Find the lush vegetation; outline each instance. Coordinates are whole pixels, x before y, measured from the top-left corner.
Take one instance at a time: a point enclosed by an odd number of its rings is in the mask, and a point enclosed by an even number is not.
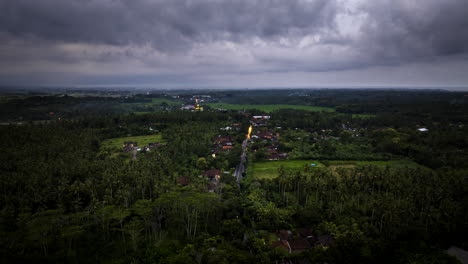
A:
[[[276,110],[283,109],[297,109],[309,111],[322,112],[333,112],[334,110],[333,108],[316,106],[300,105],[274,104],[276,105],[260,105],[238,104],[215,103],[209,103],[205,104],[212,108],[218,109],[239,110],[243,110],[256,109],[267,113],[272,112]]]
[[[321,161],[325,164],[330,167],[346,167],[369,166],[373,166],[384,167],[397,168],[395,167],[402,168],[416,168],[422,166],[410,160],[402,160],[380,161],[360,161],[352,160],[354,161],[332,160],[328,160],[326,161]]]
[[[314,105],[336,108],[337,112],[318,112],[296,109],[280,109],[272,111],[270,120],[252,120],[250,116],[264,113],[261,109],[241,111],[184,111],[163,101],[148,113],[135,115],[133,107],[123,110],[121,106],[151,102],[157,97],[192,105],[194,96],[186,91],[173,91],[171,95],[93,94],[74,96],[35,94],[6,95],[0,102],[2,112],[0,170],[0,263],[329,263],[459,263],[444,252],[451,245],[468,250],[468,98],[458,93],[435,91],[387,91],[275,90],[271,91],[235,91],[207,92],[206,100],[212,103],[224,103]],[[251,124],[254,136],[247,144],[247,171],[239,184],[233,175],[240,161],[243,140]],[[123,141],[138,141],[138,146],[159,141],[165,144],[148,152],[138,152],[135,160],[122,152]],[[279,239],[290,242],[291,252],[278,244]],[[298,251],[294,244],[300,240],[308,245]],[[359,118],[352,114],[376,115],[374,118]],[[304,238],[303,230],[310,230],[310,238]],[[320,242],[323,237],[330,237],[327,243]]]

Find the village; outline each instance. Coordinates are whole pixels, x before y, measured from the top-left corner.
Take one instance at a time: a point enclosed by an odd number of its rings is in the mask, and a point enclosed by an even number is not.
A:
[[[222,195],[226,182],[236,181],[239,188],[242,179],[249,172],[249,177],[259,179],[264,175],[258,172],[264,170],[257,168],[263,164],[275,164],[279,166],[302,163],[309,167],[322,167],[330,161],[308,160],[298,161],[297,150],[306,145],[313,145],[331,149],[335,148],[330,142],[343,142],[354,137],[361,137],[366,131],[362,128],[358,130],[349,123],[343,123],[334,129],[327,128],[305,129],[278,126],[279,122],[266,113],[259,114],[243,110],[236,111],[246,119],[241,122],[226,122],[218,127],[218,133],[211,138],[210,156],[204,157],[199,157],[200,164],[207,163],[212,165],[200,165],[200,176],[204,179],[206,192]],[[269,247],[285,251],[291,254],[296,254],[319,247],[327,248],[334,243],[334,237],[327,233],[319,232],[310,227],[303,226],[292,229],[281,229],[266,234],[263,239]],[[166,143],[162,140],[142,143],[138,141],[125,141],[122,145],[122,152],[131,154],[134,161],[138,155],[151,152],[165,147]],[[202,96],[194,96],[189,99],[194,101],[194,105],[185,105],[180,110],[194,112],[211,111],[226,113],[226,109],[219,108],[206,110],[201,104],[212,99],[210,97]],[[216,166],[224,162],[213,162],[217,160],[226,160],[233,152],[240,162],[236,167]],[[177,177],[177,184],[182,188],[191,185],[191,177],[182,175]],[[269,172],[267,178],[277,174],[278,166]],[[421,133],[427,133],[429,129],[418,126],[417,131]],[[375,129],[382,133],[387,133],[387,128]],[[256,167],[249,170],[246,168],[249,164]],[[343,167],[350,167],[355,166],[344,163]],[[250,127],[246,136],[247,125]],[[301,168],[300,164],[295,168]],[[331,164],[342,164],[335,162]]]
[[[414,254],[430,256],[434,259],[443,259],[444,250],[455,251],[465,237],[462,220],[466,218],[463,178],[466,170],[466,122],[459,118],[461,108],[450,110],[453,105],[446,102],[444,109],[423,113],[424,101],[414,94],[415,105],[402,106],[397,96],[381,110],[354,112],[359,100],[340,101],[343,92],[334,92],[328,101],[312,96],[300,105],[302,97],[288,98],[288,91],[280,99],[258,93],[225,91],[219,93],[201,92],[196,95],[183,92],[164,95],[142,95],[119,99],[119,114],[88,117],[86,110],[79,119],[74,119],[60,108],[52,107],[45,109],[50,121],[42,123],[23,121],[23,125],[3,126],[7,152],[2,165],[9,176],[2,182],[6,206],[2,212],[10,215],[2,234],[6,252],[14,239],[9,234],[27,239],[30,255],[38,256],[46,253],[63,260],[58,254],[90,251],[109,259],[105,247],[124,258],[119,263],[130,263],[134,257],[144,263],[387,263],[412,263]],[[407,259],[375,258],[382,252],[397,253],[412,254]],[[26,244],[17,243],[14,250],[22,255]],[[406,247],[404,243],[423,245],[420,249]],[[87,240],[98,244],[87,248]],[[9,221],[17,231],[11,232]]]

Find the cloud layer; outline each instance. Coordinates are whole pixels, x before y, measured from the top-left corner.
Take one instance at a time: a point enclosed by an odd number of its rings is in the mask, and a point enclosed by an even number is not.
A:
[[[314,86],[327,84],[346,85],[353,75],[370,76],[353,81],[350,85],[370,83],[386,85],[399,84],[385,72],[403,72],[393,77],[402,79],[401,83],[468,85],[468,78],[457,73],[468,65],[468,0],[287,0],[64,0],[0,0],[0,76],[4,84],[91,84],[95,82],[106,84],[169,84],[187,86],[220,85],[241,79],[246,81],[239,86],[260,85],[283,86],[289,83],[277,80],[279,75],[289,79],[290,86]],[[418,76],[408,75],[408,69]],[[452,72],[446,67],[454,67]],[[376,80],[375,74],[382,76]]]

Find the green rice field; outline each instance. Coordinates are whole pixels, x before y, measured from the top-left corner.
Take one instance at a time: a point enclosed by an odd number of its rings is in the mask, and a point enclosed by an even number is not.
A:
[[[388,166],[393,168],[402,167],[417,167],[422,166],[410,160],[401,160],[379,161],[347,161],[335,160],[332,160],[328,161],[322,161],[322,163],[329,167],[333,168],[340,167],[352,167],[370,165],[383,167]]]
[[[137,105],[145,105],[150,106],[155,105],[159,105],[163,103],[167,103],[169,105],[181,105],[181,102],[174,100],[166,98],[152,98],[151,102],[132,102],[126,103],[124,104]]]
[[[388,166],[392,168],[407,167],[411,168],[420,167],[421,165],[409,160],[376,161],[352,161],[330,160],[321,161],[313,160],[286,160],[284,161],[268,161],[252,162],[248,164],[247,173],[249,178],[263,179],[268,178],[270,179],[278,177],[278,170],[282,165],[284,169],[301,169],[305,166],[308,166],[316,168],[322,168],[326,167],[333,170],[337,168],[351,168],[361,166],[370,165],[382,167]],[[316,164],[315,166],[311,166],[311,164]]]
[[[158,104],[167,103],[169,105],[181,105],[181,102],[175,100],[163,98],[153,98],[152,100],[152,104]]]
[[[106,149],[122,149],[124,142],[137,142],[138,147],[142,147],[150,143],[164,143],[161,134],[156,134],[154,135],[138,136],[128,137],[124,137],[108,139],[104,140],[101,145],[101,148]]]
[[[352,117],[355,118],[360,118],[365,119],[374,118],[377,116],[374,114],[352,114]]]
[[[215,109],[218,108],[230,110],[256,109],[266,112],[270,112],[281,109],[295,109],[311,111],[318,112],[334,112],[335,110],[334,108],[322,107],[317,106],[295,105],[279,104],[281,105],[263,105],[241,104],[235,104],[215,103],[209,103],[203,104]]]
[[[285,169],[301,169],[305,166],[316,167],[325,167],[323,164],[315,160],[285,160],[283,161],[268,161],[252,162],[248,164],[247,174],[249,178],[252,176],[257,179],[274,178],[278,176],[278,170],[281,166]],[[315,166],[311,166],[311,164],[316,164]]]

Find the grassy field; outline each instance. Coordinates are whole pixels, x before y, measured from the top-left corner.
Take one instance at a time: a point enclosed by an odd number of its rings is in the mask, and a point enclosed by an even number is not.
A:
[[[413,168],[420,167],[420,165],[412,161],[408,160],[379,161],[352,161],[330,160],[320,162],[315,160],[287,160],[283,161],[270,161],[252,162],[248,164],[247,174],[249,178],[265,179],[266,178],[274,178],[278,176],[278,169],[282,166],[286,169],[301,169],[305,166],[309,166],[313,163],[317,165],[313,167],[322,168],[326,167],[333,170],[340,168],[351,168],[359,166],[370,165],[382,167],[388,166],[392,168],[406,167]]]
[[[148,107],[152,107],[162,105],[160,104],[165,103],[169,105],[170,106],[178,106],[182,104],[181,102],[172,99],[164,98],[151,98],[153,99],[149,102],[128,102],[121,104],[124,106],[129,106]]]
[[[138,115],[152,114],[155,112],[140,112],[136,111],[138,112],[132,112],[133,114]]]
[[[153,113],[158,109],[160,109],[161,104],[165,103],[170,106],[174,106],[176,107],[181,105],[183,104],[179,101],[168,98],[152,98],[152,100],[148,102],[131,102],[123,103],[121,104],[121,108],[125,111],[137,114],[142,114]]]
[[[152,104],[158,104],[167,103],[169,105],[181,105],[181,102],[175,100],[163,98],[153,98],[152,100]]]
[[[402,167],[416,167],[420,166],[420,165],[410,160],[402,160],[380,161],[347,161],[335,160],[332,160],[328,161],[322,161],[326,166],[331,168],[344,167],[354,167],[359,166],[370,165],[382,167],[388,166],[393,168]]]
[[[123,104],[136,105],[145,105],[150,106],[155,105],[159,105],[163,103],[167,103],[169,105],[181,105],[182,103],[178,101],[166,98],[152,98],[151,102],[127,102]]]
[[[248,168],[247,175],[252,176],[259,179],[268,178],[274,178],[278,176],[278,170],[282,165],[284,169],[300,169],[306,166],[312,166],[309,164],[315,164],[317,165],[312,167],[324,167],[324,165],[317,161],[311,160],[287,160],[283,161],[267,161],[255,162],[249,163]]]
[[[317,111],[329,112],[333,112],[336,110],[333,108],[321,107],[317,106],[295,105],[262,105],[240,104],[236,104],[214,103],[208,103],[204,105],[206,105],[211,107],[212,108],[219,108],[231,110],[253,109],[257,109],[266,112],[270,112],[281,109],[296,109],[319,112]]]
[[[360,118],[365,119],[374,118],[377,116],[374,114],[352,114],[352,117],[355,118]]]
[[[162,139],[161,134],[155,134],[157,135],[138,136],[130,137],[126,137],[107,139],[102,142],[101,147],[101,148],[106,149],[122,149],[124,141],[125,142],[137,142],[138,147],[142,147],[150,143],[164,143]]]

